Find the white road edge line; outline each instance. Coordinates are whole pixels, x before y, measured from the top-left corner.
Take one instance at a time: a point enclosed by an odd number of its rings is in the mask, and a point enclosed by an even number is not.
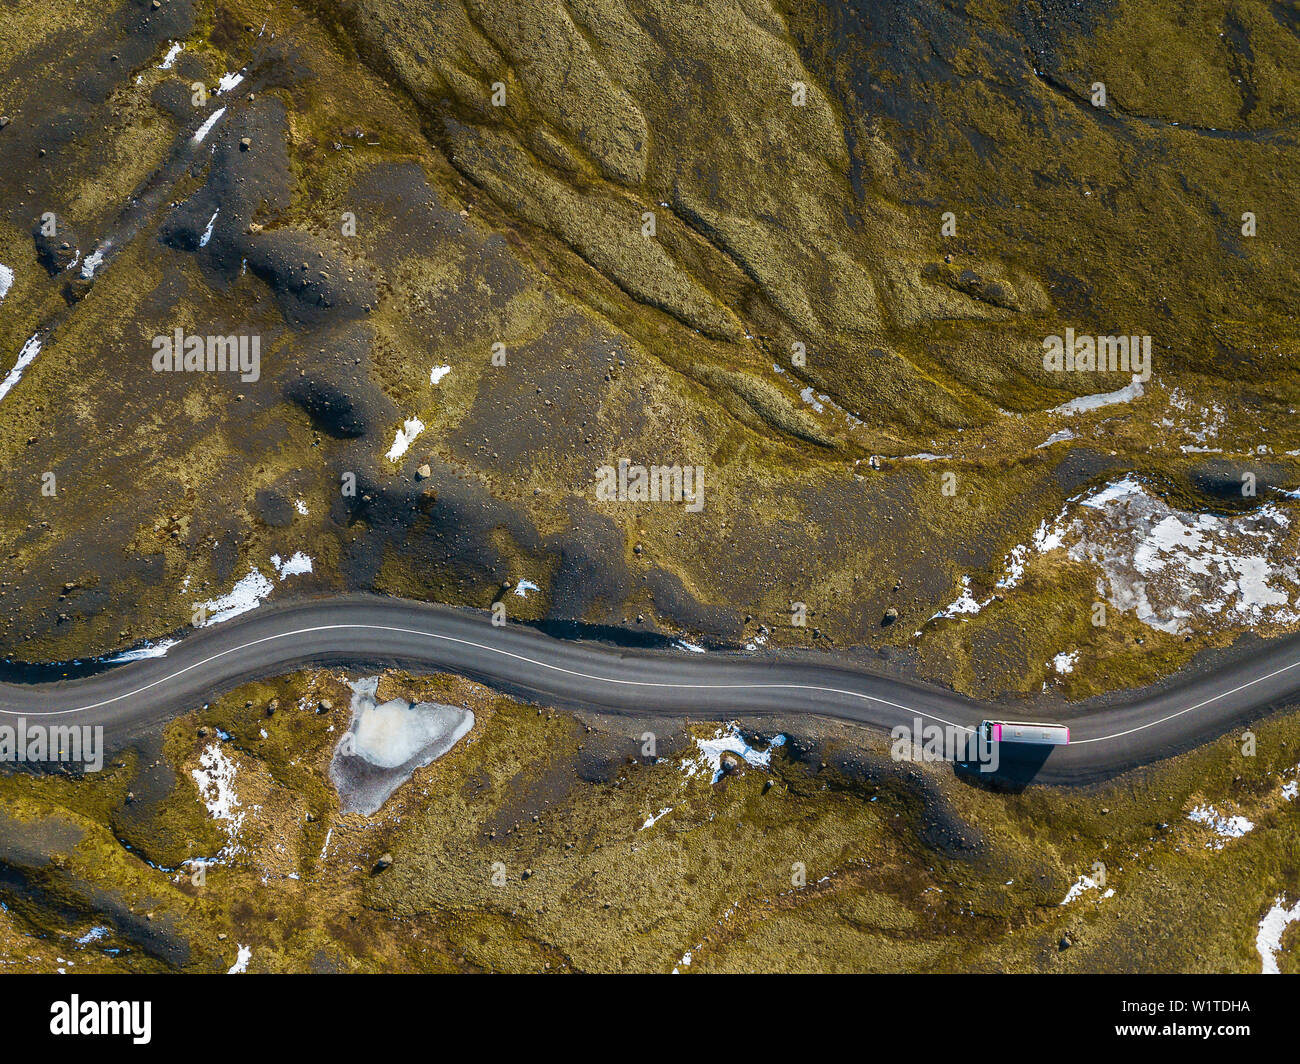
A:
[[[387,631],[413,635],[466,645],[578,678],[619,685],[680,690],[750,690],[773,689],[801,690],[841,694],[887,705],[969,733],[972,729],[882,698],[839,688],[797,684],[680,684],[649,681],[624,680],[591,674],[565,668],[496,647],[457,637],[399,627],[356,624],[318,626],[281,633],[245,643],[210,656],[131,691],[97,702],[69,709],[26,712],[0,708],[0,714],[15,716],[57,716],[86,712],[135,696],[227,655],[278,639],[324,631],[349,630]]]
[[[135,696],[218,659],[258,645],[280,639],[326,631],[352,630],[385,631],[414,635],[468,646],[582,679],[617,685],[684,691],[693,690],[754,690],[777,689],[811,691],[844,695],[889,706],[972,734],[974,729],[886,699],[845,689],[801,684],[682,684],[647,681],[624,680],[577,671],[475,641],[419,630],[391,626],[356,624],[340,624],[297,629],[245,643],[210,656],[132,691],[98,702],[70,709],[25,712],[0,708],[0,715],[29,717],[70,715],[95,709]],[[1115,740],[1162,724],[1300,666],[1299,660],[1156,720],[1113,734],[1071,741],[1072,746]]]

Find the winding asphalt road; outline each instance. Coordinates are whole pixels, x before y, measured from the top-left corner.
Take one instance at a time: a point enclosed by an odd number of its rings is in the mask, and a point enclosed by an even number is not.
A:
[[[392,598],[352,595],[275,604],[191,633],[163,656],[126,663],[86,678],[34,684],[0,684],[0,716],[105,726],[108,743],[196,707],[248,680],[282,674],[306,665],[399,666],[413,670],[454,672],[511,694],[552,704],[634,716],[688,716],[698,719],[811,715],[860,722],[888,729],[915,720],[970,729],[983,718],[1046,719],[1070,724],[1072,745],[1053,749],[1034,777],[1044,783],[1086,783],[1189,749],[1300,698],[1300,636],[1271,642],[1249,657],[1190,674],[1108,706],[1017,707],[976,702],[947,690],[835,663],[829,656],[628,650],[592,642],[552,638],[524,625],[493,626],[485,613]]]

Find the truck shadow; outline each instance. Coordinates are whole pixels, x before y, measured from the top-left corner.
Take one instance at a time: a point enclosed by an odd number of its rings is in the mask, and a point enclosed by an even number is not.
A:
[[[959,780],[982,789],[1002,793],[1020,793],[1032,782],[1056,747],[1031,744],[1001,743],[998,750],[999,755],[997,768],[993,771],[982,771],[986,766],[974,761],[954,761],[954,773]]]

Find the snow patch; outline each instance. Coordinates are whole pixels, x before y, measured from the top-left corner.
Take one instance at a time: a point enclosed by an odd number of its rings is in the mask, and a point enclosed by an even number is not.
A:
[[[300,551],[295,553],[287,560],[282,560],[278,554],[272,555],[270,561],[277,571],[281,580],[293,575],[299,575],[313,572],[313,563],[310,557]]]
[[[219,742],[211,742],[200,755],[200,767],[192,770],[191,774],[197,785],[200,801],[204,804],[212,818],[223,825],[228,841],[218,857],[226,857],[239,851],[236,839],[245,815],[234,787],[237,772],[235,764],[227,757]]]
[[[206,247],[210,240],[214,231],[215,221],[219,213],[219,207],[211,217],[199,242],[199,247]]]
[[[104,258],[105,253],[110,245],[106,242],[105,244],[86,257],[82,263],[80,272],[83,279],[91,279]]]
[[[1262,962],[1261,974],[1281,974],[1277,962],[1277,955],[1281,949],[1281,937],[1289,924],[1300,920],[1300,901],[1296,902],[1291,908],[1287,910],[1285,897],[1279,896],[1260,922],[1256,940],[1256,948]]]
[[[1085,874],[1079,876],[1075,883],[1070,887],[1065,897],[1059,904],[1063,906],[1070,904],[1087,891],[1100,889],[1100,883],[1092,877]],[[1115,892],[1113,888],[1108,888],[1096,898],[1098,903],[1113,896]]]
[[[1112,392],[1095,394],[1079,397],[1055,408],[1050,412],[1068,415],[1094,410],[1105,406],[1130,402],[1143,396],[1144,392],[1143,384],[1139,377],[1133,376],[1129,385]]]
[[[117,664],[146,659],[163,657],[169,649],[178,644],[179,640],[175,639],[164,639],[155,643],[147,642],[139,647],[128,650],[104,659],[107,664]]]
[[[20,380],[23,372],[34,360],[40,352],[42,344],[39,335],[33,335],[26,343],[20,352],[17,360],[7,376],[0,383],[0,399],[4,398]]]
[[[200,144],[225,113],[226,109],[224,106],[213,113],[198,129],[195,133],[192,139],[193,143]]]
[[[1061,652],[1055,655],[1052,662],[1054,668],[1058,674],[1064,675],[1072,673],[1080,652],[1076,650],[1068,652]]]
[[[786,743],[786,736],[782,734],[777,735],[766,750],[761,751],[749,745],[743,738],[736,723],[732,722],[717,730],[712,738],[706,739],[694,738],[699,754],[683,762],[682,769],[690,777],[694,777],[707,768],[711,773],[711,782],[715,783],[722,778],[721,755],[728,751],[736,754],[752,766],[766,769],[770,766],[772,751]]]
[[[1254,824],[1243,816],[1224,817],[1210,804],[1195,807],[1188,815],[1189,820],[1209,827],[1220,838],[1206,844],[1206,848],[1221,850],[1225,844],[1224,840],[1242,837],[1254,828]]]
[[[203,627],[222,622],[257,608],[273,589],[271,581],[254,566],[245,577],[238,581],[227,595],[198,604],[205,611],[203,621],[198,626]]]
[[[391,461],[396,461],[404,455],[411,444],[425,427],[424,423],[417,418],[412,418],[405,421],[402,428],[396,432],[394,443],[385,456]]]

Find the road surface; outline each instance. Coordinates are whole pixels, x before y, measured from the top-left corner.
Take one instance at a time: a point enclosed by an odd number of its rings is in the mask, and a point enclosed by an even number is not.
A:
[[[472,678],[508,693],[554,705],[636,716],[687,716],[697,719],[811,715],[860,722],[888,729],[915,719],[969,729],[985,718],[1047,719],[1070,724],[1072,745],[1054,749],[1034,777],[1045,783],[1079,783],[1101,778],[1192,748],[1296,699],[1300,688],[1300,636],[1263,644],[1257,654],[1183,676],[1159,688],[1137,692],[1120,703],[1085,710],[1063,704],[1055,711],[978,702],[937,687],[872,673],[822,654],[767,656],[744,653],[626,650],[586,641],[556,639],[523,625],[493,626],[485,613],[372,595],[348,595],[265,606],[228,621],[193,631],[161,657],[130,662],[81,679],[31,684],[0,684],[0,716],[105,726],[107,743],[195,708],[245,681],[283,674],[305,666],[399,666],[416,671],[448,671]]]

